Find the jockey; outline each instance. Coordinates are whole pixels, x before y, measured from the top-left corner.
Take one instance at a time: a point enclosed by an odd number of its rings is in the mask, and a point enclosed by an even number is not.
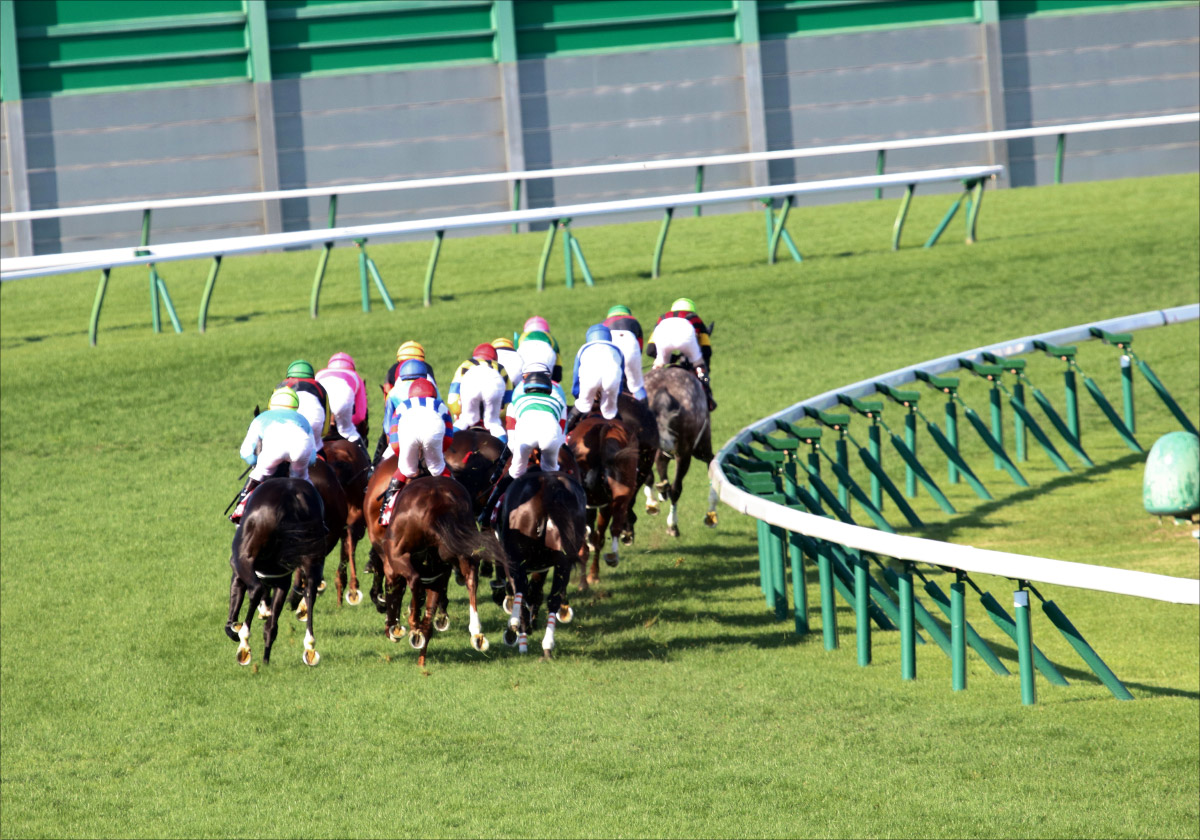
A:
[[[472,357],[461,364],[455,373],[449,392],[447,403],[456,419],[454,425],[456,429],[465,429],[481,421],[491,434],[503,441],[507,441],[507,433],[503,423],[505,412],[512,395],[512,386],[504,368],[498,363],[496,350],[491,344],[485,343],[476,346],[472,352]]]
[[[294,389],[298,395],[300,412],[310,424],[316,452],[320,454],[324,448],[323,437],[328,433],[331,414],[326,389],[317,381],[312,365],[304,360],[296,360],[289,365],[285,379],[276,388],[287,387]]]
[[[673,353],[681,353],[687,358],[704,387],[710,412],[718,406],[712,396],[709,371],[712,350],[710,340],[709,330],[696,313],[694,302],[688,298],[679,298],[672,305],[669,311],[660,316],[646,348],[647,354],[656,356],[652,367],[657,368],[664,366]]]
[[[611,307],[602,324],[610,329],[613,343],[621,350],[624,358],[624,372],[629,391],[636,398],[643,402],[647,400],[642,371],[642,356],[643,338],[641,326],[628,307],[621,305]]]
[[[290,477],[309,480],[309,467],[316,459],[312,429],[303,415],[297,410],[300,405],[296,390],[286,387],[276,389],[270,398],[267,411],[259,414],[250,425],[240,450],[240,456],[252,467],[248,480],[239,497],[235,509],[229,518],[233,522],[238,523],[243,515],[248,497],[253,490],[283,462],[290,462]]]
[[[410,388],[409,396],[398,403],[389,433],[390,448],[397,452],[397,469],[384,492],[379,521],[383,526],[390,523],[396,500],[404,484],[418,474],[419,462],[422,457],[431,476],[451,476],[442,456],[452,440],[453,430],[449,409],[437,396],[433,385],[426,380],[416,380]]]
[[[508,413],[506,422],[510,432],[511,464],[509,470],[501,476],[479,516],[479,523],[483,524],[489,512],[512,483],[527,471],[530,453],[536,448],[540,451],[541,470],[547,471],[559,469],[558,454],[565,441],[565,419],[567,408],[565,399],[552,383],[548,370],[542,365],[535,364],[524,374]]]
[[[366,446],[358,427],[365,427],[368,409],[365,384],[356,371],[354,361],[348,354],[339,352],[331,356],[328,367],[316,373],[316,380],[326,389],[330,407],[339,434],[348,441],[359,443],[365,450]]]
[[[390,366],[385,377],[386,386],[382,386],[386,396],[395,383],[399,369],[405,361],[412,359],[418,359],[425,362],[425,350],[419,342],[409,340],[401,344],[396,353],[396,363]],[[432,372],[429,378],[433,379]]]
[[[426,381],[433,385],[435,395],[440,401],[441,395],[432,379],[432,370],[424,361],[417,359],[408,359],[398,369],[396,384],[390,390],[385,404],[383,423],[384,446],[394,424],[394,419],[398,404],[410,397],[412,386],[418,381]],[[383,457],[387,457],[393,450],[389,449],[383,452]]]
[[[605,419],[613,419],[617,413],[618,396],[623,387],[625,362],[621,350],[612,340],[611,330],[602,324],[595,324],[589,328],[586,334],[586,342],[577,353],[574,365],[572,394],[576,397],[574,408],[581,416],[591,412],[594,403],[598,403],[601,414]]]
[[[558,362],[558,354],[557,345],[553,338],[546,332],[539,330],[533,330],[524,333],[519,339],[516,346],[517,351],[521,357],[524,367],[537,363],[545,365],[551,372],[552,381],[562,382],[562,369]]]
[[[505,370],[511,383],[520,383],[523,367],[523,361],[520,355],[515,349],[513,341],[507,338],[502,337],[494,339],[491,343],[497,353],[497,359]]]

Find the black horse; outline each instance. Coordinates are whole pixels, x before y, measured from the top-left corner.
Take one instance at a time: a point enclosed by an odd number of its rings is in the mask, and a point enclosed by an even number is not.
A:
[[[230,609],[225,631],[232,640],[239,643],[236,660],[242,665],[250,664],[249,630],[255,610],[266,596],[272,598],[270,614],[265,618],[263,663],[269,663],[272,646],[277,634],[279,615],[290,588],[289,583],[294,572],[301,572],[305,581],[305,599],[307,627],[302,658],[305,664],[312,666],[319,662],[313,631],[313,608],[318,586],[322,579],[328,534],[322,497],[308,480],[290,478],[269,478],[251,494],[233,539],[231,557]],[[238,618],[247,591],[249,595],[245,622],[239,622]]]
[[[549,658],[555,645],[554,632],[558,622],[570,623],[574,613],[565,602],[565,594],[573,565],[577,562],[586,540],[586,498],[582,487],[576,479],[561,471],[544,472],[535,466],[515,481],[506,492],[496,530],[509,560],[505,598],[498,589],[492,594],[510,615],[509,626],[504,635],[506,644],[517,644],[521,653],[527,652],[527,633],[537,629],[545,579],[553,569],[551,588],[547,601],[548,619],[542,644],[544,657]]]

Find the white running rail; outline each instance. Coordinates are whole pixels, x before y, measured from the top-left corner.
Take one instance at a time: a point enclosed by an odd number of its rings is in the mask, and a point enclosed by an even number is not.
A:
[[[803,419],[805,406],[823,410],[838,406],[838,393],[860,398],[874,393],[876,381],[896,387],[915,381],[917,369],[940,373],[959,369],[958,359],[964,357],[983,362],[984,351],[1007,357],[1034,351],[1034,339],[1064,346],[1093,338],[1088,329],[1094,326],[1110,332],[1128,332],[1200,319],[1200,303],[1081,325],[986,346],[897,370],[807,399],[744,428],[720,450],[708,467],[713,488],[725,504],[750,516],[797,533],[886,556],[972,572],[1134,596],[1175,603],[1200,604],[1200,580],[996,551],[883,532],[795,510],[743,491],[727,481],[720,463],[740,443],[751,443],[751,431],[774,432],[776,419],[795,421]]]

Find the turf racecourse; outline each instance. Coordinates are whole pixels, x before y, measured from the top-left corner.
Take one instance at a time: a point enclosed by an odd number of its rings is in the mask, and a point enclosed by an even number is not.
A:
[[[915,198],[902,251],[888,250],[894,200],[793,211],[789,225],[806,261],[764,265],[761,214],[675,220],[659,281],[646,277],[657,225],[630,224],[579,231],[598,286],[564,290],[558,250],[546,293],[532,291],[542,234],[446,241],[431,309],[419,307],[427,244],[370,245],[398,308],[361,313],[354,253],[335,250],[316,322],[306,312],[315,251],[228,259],[222,269],[205,336],[193,324],[208,265],[176,262],[162,267],[187,332],[155,335],[149,330],[145,270],[114,271],[97,348],[87,347],[86,324],[97,277],[79,274],[0,286],[0,837],[793,836],[1196,837],[1200,832],[1200,625],[1196,608],[1049,586],[1045,588],[1137,697],[1116,702],[1035,610],[1034,638],[1073,683],[1059,689],[1038,678],[1038,705],[1021,707],[1017,677],[997,678],[971,653],[967,692],[950,691],[950,663],[931,643],[918,648],[918,680],[901,683],[898,634],[876,634],[872,667],[856,667],[850,612],[838,602],[842,650],[825,653],[819,632],[801,638],[766,614],[758,585],[753,522],[722,507],[718,530],[700,528],[706,488],[698,467],[685,488],[679,540],[666,537],[662,519],[641,518],[636,543],[561,631],[555,662],[520,657],[499,643],[500,611],[482,609],[492,651],[477,655],[467,646],[464,590],[452,587],[452,630],[432,639],[428,668],[418,669],[412,649],[384,640],[382,617],[370,607],[337,607],[330,591],[317,604],[318,668],[301,665],[302,626],[285,618],[271,667],[239,668],[224,632],[232,526],[221,517],[243,466],[235,454],[252,412],[296,356],[320,362],[339,349],[355,355],[373,390],[401,340],[422,340],[443,383],[476,343],[510,332],[533,312],[547,316],[568,355],[612,303],[626,302],[645,322],[683,293],[716,323],[714,442],[803,397],[915,362],[1019,335],[1200,300],[1200,179],[1192,176],[988,192],[976,246],[963,246],[959,219],[934,250],[918,247],[949,203],[946,197]],[[1098,466],[1060,475],[1030,441],[1029,489],[1021,492],[974,447],[967,455],[998,500],[984,505],[931,468],[960,511],[947,517],[922,493],[914,503],[935,536],[966,544],[1197,577],[1197,542],[1141,512],[1142,459],[1130,454],[1083,395],[1084,443]],[[1194,419],[1200,414],[1197,324],[1141,332],[1134,343]],[[1079,351],[1083,368],[1119,401],[1116,351],[1090,342]],[[1175,426],[1140,380],[1138,436],[1146,447]],[[1030,377],[1062,408],[1061,365],[1030,356]],[[1015,651],[970,599],[967,615],[1015,672]],[[964,377],[964,399],[985,415],[985,390]],[[1010,581],[984,579],[999,601],[1009,601]],[[940,419],[940,401],[927,390],[925,413]]]

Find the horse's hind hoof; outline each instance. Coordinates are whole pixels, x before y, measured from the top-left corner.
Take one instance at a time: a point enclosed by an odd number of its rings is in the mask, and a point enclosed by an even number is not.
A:
[[[242,625],[240,621],[231,625],[226,625],[224,629],[228,637],[235,642],[240,642],[240,637],[238,633]]]
[[[413,630],[409,635],[409,642],[411,647],[417,650],[419,650],[423,648],[426,642],[424,634],[419,630]]]
[[[507,614],[511,615],[513,603],[512,596],[510,595],[506,595],[503,600],[501,607],[503,611]]]
[[[574,610],[568,605],[564,605],[558,610],[557,617],[559,623],[568,624],[572,622],[574,617]]]
[[[271,607],[264,601],[260,601],[258,608],[258,615],[264,620],[271,617]]]
[[[439,632],[444,632],[448,630],[450,626],[450,619],[446,613],[440,613],[435,616],[433,624],[435,630]]]
[[[517,634],[514,628],[509,627],[504,630],[502,634],[502,640],[505,645],[512,647],[516,645],[517,641]]]
[[[308,610],[306,602],[302,601],[300,605],[297,608],[295,614],[297,621],[303,622],[307,621],[308,615]]]
[[[305,665],[312,667],[317,665],[320,660],[320,654],[314,649],[305,649],[302,654],[302,660]]]
[[[667,535],[674,537],[680,537],[680,532],[677,526],[672,525],[667,527]]]
[[[621,544],[627,546],[631,546],[634,542],[634,535],[632,531],[621,533],[620,538]]]
[[[486,652],[489,648],[489,643],[486,637],[482,634],[476,634],[471,636],[471,644],[474,649],[479,652]]]
[[[317,594],[320,595],[324,593],[326,589],[326,581],[322,579],[317,588]]]
[[[236,654],[236,660],[239,665],[246,666],[250,664],[251,660],[251,652],[250,648],[246,643],[240,644]]]
[[[704,521],[704,525],[711,528],[716,527],[718,521],[718,517],[716,511],[710,511],[705,513]]]
[[[647,503],[646,508],[647,514],[652,515],[658,515],[660,511],[660,506],[656,503]]]
[[[617,554],[613,553],[606,553],[603,558],[606,565],[612,568],[616,568],[619,563],[619,558]]]
[[[362,601],[363,595],[360,589],[355,588],[346,591],[345,596],[345,600],[348,605],[355,606],[359,605]]]
[[[394,626],[386,628],[385,633],[388,639],[394,643],[401,641],[407,633],[406,628],[402,625],[394,625]]]

